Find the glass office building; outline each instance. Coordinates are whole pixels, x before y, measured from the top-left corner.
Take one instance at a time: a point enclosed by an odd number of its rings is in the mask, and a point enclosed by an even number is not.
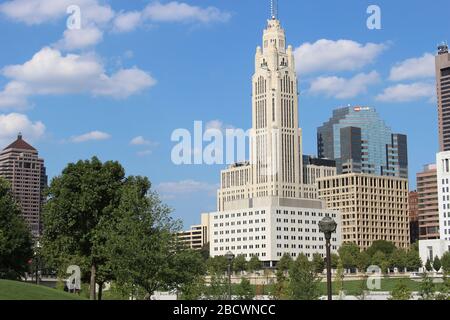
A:
[[[407,139],[406,135],[392,133],[392,131],[379,116],[374,108],[366,107],[347,107],[334,110],[332,118],[317,130],[318,135],[317,140],[319,158],[336,159],[337,174],[354,173],[361,173],[408,178],[408,170]]]

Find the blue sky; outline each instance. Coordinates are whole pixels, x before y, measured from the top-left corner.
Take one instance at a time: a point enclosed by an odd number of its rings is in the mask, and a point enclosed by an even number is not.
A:
[[[165,201],[174,208],[176,217],[182,218],[186,226],[199,222],[199,213],[215,209],[215,190],[219,180],[220,165],[176,166],[171,162],[171,133],[178,128],[193,129],[193,121],[212,122],[217,126],[249,129],[251,122],[251,80],[256,45],[261,45],[262,32],[269,14],[269,0],[182,0],[178,2],[137,0],[15,0],[0,2],[0,36],[2,43],[0,54],[0,143],[3,147],[14,138],[18,131],[23,131],[24,137],[35,145],[45,159],[50,177],[58,175],[67,163],[97,155],[103,160],[119,160],[130,174],[148,176]],[[450,3],[446,0],[421,1],[371,1],[279,0],[279,16],[287,34],[288,41],[295,49],[300,82],[300,125],[303,129],[304,153],[316,154],[316,128],[329,118],[333,109],[347,104],[374,106],[393,131],[407,134],[409,139],[410,185],[415,188],[415,174],[423,165],[434,161],[437,148],[437,118],[432,60],[439,42],[450,39]],[[371,3],[381,7],[382,30],[369,30],[366,26],[367,8]],[[72,4],[80,5],[82,26],[80,30],[66,30],[67,7]]]

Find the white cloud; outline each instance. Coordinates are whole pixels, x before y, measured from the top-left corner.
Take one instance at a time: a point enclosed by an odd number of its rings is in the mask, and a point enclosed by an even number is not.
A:
[[[394,81],[399,81],[416,79],[425,78],[431,78],[435,76],[435,58],[433,54],[429,53],[425,53],[422,57],[416,58],[411,58],[398,63],[391,69],[390,73],[389,80]]]
[[[211,184],[204,182],[193,180],[182,180],[184,181],[172,182],[168,182],[160,183],[157,187],[158,192],[162,194],[166,199],[174,198],[180,196],[185,196],[190,195],[196,193],[203,193],[209,196],[215,196],[217,190],[219,186],[215,184]]]
[[[137,68],[122,69],[111,75],[106,74],[103,65],[95,55],[89,54],[70,54],[64,55],[58,50],[46,47],[35,54],[32,59],[21,65],[13,65],[3,68],[2,74],[11,80],[0,94],[0,107],[22,107],[28,96],[33,95],[45,95],[75,93],[89,93],[93,95],[109,96],[117,98],[125,98],[154,85],[156,81],[147,73]]]
[[[148,156],[146,155],[150,155],[152,154],[152,150],[148,149],[146,150],[145,150],[137,152],[137,155],[141,157]]]
[[[134,138],[130,141],[131,146],[132,145],[137,146],[156,146],[157,144],[157,143],[144,138],[143,136],[138,136]]]
[[[80,143],[89,141],[93,141],[106,140],[112,138],[110,137],[112,136],[107,133],[99,131],[91,131],[91,132],[77,136],[72,136],[71,141],[75,143]]]
[[[37,140],[42,137],[45,133],[46,127],[42,122],[38,121],[34,122],[29,119],[26,115],[17,113],[12,113],[8,114],[0,114],[0,147],[2,148],[16,139],[18,133],[21,132],[24,138],[28,141],[33,141]]]
[[[80,7],[82,20],[84,25],[88,25],[92,23],[103,24],[111,20],[114,16],[114,12],[108,5],[100,4],[100,1],[96,0],[11,0],[0,4],[0,12],[12,19],[29,25],[34,25],[41,24],[56,20],[64,17],[68,17],[67,8],[72,5],[77,5]]]
[[[379,94],[376,98],[378,101],[387,102],[408,102],[423,99],[427,99],[432,102],[436,95],[436,89],[434,85],[430,83],[418,82],[417,83],[407,84],[400,84],[386,88],[383,93]]]
[[[114,22],[114,30],[118,32],[127,32],[131,31],[135,29],[141,24],[142,20],[142,13],[137,11],[133,11],[129,12],[124,12],[120,13],[115,17]]]
[[[384,44],[377,44],[371,43],[363,44],[350,40],[340,40],[334,41],[332,40],[322,39],[312,43],[304,43],[294,51],[295,58],[298,71],[302,74],[326,71],[338,72],[343,71],[352,71],[360,69],[369,64],[373,63],[378,56],[388,47]]]
[[[182,3],[175,1],[173,1],[166,4],[162,4],[159,2],[153,2],[146,7],[143,12],[143,17],[152,21],[159,22],[199,22],[203,23],[218,22],[227,22],[231,17],[231,13],[223,12],[215,7],[211,7],[203,8]]]
[[[329,97],[333,97],[339,99],[343,99],[352,98],[358,96],[359,94],[366,93],[368,86],[375,84],[380,81],[380,76],[375,70],[370,73],[361,73],[349,79],[334,76],[328,77],[319,77],[313,80],[309,89],[309,93],[317,95],[319,94],[323,94]]]
[[[103,32],[96,27],[86,27],[88,28],[76,29],[68,29],[64,31],[63,38],[56,43],[55,46],[57,48],[68,50],[82,49],[93,46],[100,42],[103,37]]]

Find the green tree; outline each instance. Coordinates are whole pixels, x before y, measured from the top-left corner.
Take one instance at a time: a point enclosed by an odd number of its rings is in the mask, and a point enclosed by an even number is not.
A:
[[[374,265],[379,266],[381,269],[382,267],[382,265],[386,264],[387,260],[386,255],[381,251],[379,251],[374,254],[373,255],[371,259],[371,264]]]
[[[421,300],[434,300],[436,288],[432,278],[429,277],[427,273],[424,273],[419,288],[419,294],[421,298]]]
[[[390,257],[390,264],[389,262],[390,268],[396,268],[400,271],[398,272],[403,272],[407,265],[407,253],[405,250],[399,249],[395,249],[397,250],[394,250]]]
[[[223,274],[227,273],[228,267],[228,263],[227,259],[223,256],[217,256],[208,258],[206,263],[209,274],[223,275]]]
[[[181,284],[180,289],[180,299],[183,300],[199,300],[204,298],[206,294],[207,290],[207,288],[205,282],[205,276],[201,275],[197,277],[192,281],[188,283]]]
[[[145,291],[145,298],[149,298],[156,290],[176,290],[181,291],[183,287],[198,281],[198,277],[205,274],[206,270],[203,258],[199,252],[188,249],[177,241],[176,232],[180,230],[180,223],[170,217],[171,210],[161,202],[157,194],[151,190],[149,179],[138,177],[130,177],[123,188],[118,208],[114,211],[115,223],[111,224],[109,240],[107,244],[113,271],[118,283],[124,285],[131,285]]]
[[[406,267],[408,271],[416,271],[420,269],[423,265],[423,263],[421,259],[419,253],[418,248],[415,244],[407,251],[406,256]]]
[[[434,260],[433,261],[433,269],[437,272],[439,272],[441,269],[442,265],[441,261],[438,256],[435,256]]]
[[[121,190],[126,180],[123,167],[119,163],[110,161],[103,163],[95,157],[90,160],[80,161],[75,164],[70,164],[63,170],[62,174],[53,179],[48,190],[48,201],[45,206],[43,215],[44,227],[44,233],[42,238],[43,250],[48,260],[52,262],[63,272],[67,265],[72,263],[80,265],[84,271],[90,274],[90,298],[95,300],[95,285],[97,281],[97,271],[104,266],[106,260],[104,247],[106,240],[106,232],[112,221],[112,215],[119,202]]]
[[[28,268],[28,262],[33,256],[33,243],[31,234],[26,224],[21,215],[20,209],[11,193],[9,185],[4,179],[0,178],[0,278],[17,280],[24,275]]]
[[[448,251],[444,253],[441,259],[442,268],[445,274],[450,274],[450,251]]]
[[[425,266],[426,271],[430,272],[434,270],[433,269],[432,264],[430,259],[427,259]]]
[[[253,255],[248,263],[248,267],[247,265],[248,270],[250,273],[261,270],[262,268],[262,263],[259,258],[255,255]]]
[[[314,266],[316,273],[320,274],[324,271],[325,267],[325,262],[322,256],[318,253],[314,253],[312,262]]]
[[[394,244],[391,242],[383,240],[377,240],[372,243],[372,244],[366,251],[371,257],[375,254],[380,251],[381,252],[387,257],[388,257],[393,253],[396,248]]]
[[[238,300],[253,300],[255,295],[255,294],[249,280],[245,278],[242,278],[240,283],[235,289],[235,290],[234,294],[237,296]]]
[[[401,279],[400,281],[396,283],[391,293],[391,297],[390,300],[410,300],[412,296],[412,292],[411,291],[408,287],[404,279]]]
[[[247,270],[248,264],[244,255],[239,255],[234,259],[233,264],[233,268],[234,272],[238,272],[240,273],[246,270]]]
[[[208,300],[226,300],[228,297],[229,291],[228,282],[227,278],[222,275],[217,275],[215,274],[211,276],[210,284],[208,288],[207,295]]]
[[[340,257],[339,259],[339,255],[335,253],[331,253],[331,267],[332,269],[336,269],[339,263]],[[326,261],[326,258],[325,259]]]
[[[293,262],[293,260],[290,254],[286,253],[285,253],[277,264],[277,270],[279,270],[283,272],[287,272],[290,268]]]
[[[289,287],[287,278],[285,274],[286,272],[280,269],[279,268],[276,272],[276,282],[271,293],[271,295],[272,299],[277,300],[285,300],[289,298]]]
[[[357,267],[358,258],[360,254],[360,249],[358,245],[354,243],[350,242],[351,243],[345,243],[340,247],[338,251],[340,259],[345,269],[353,269]]]
[[[304,254],[300,254],[295,262],[291,266],[289,273],[290,279],[289,286],[289,290],[291,299],[296,300],[315,300],[319,298],[319,288],[320,278],[318,277],[313,264],[308,259]]]
[[[356,263],[356,267],[357,266],[359,272],[362,273],[366,273],[367,269],[370,265],[370,256],[364,251],[359,253]]]

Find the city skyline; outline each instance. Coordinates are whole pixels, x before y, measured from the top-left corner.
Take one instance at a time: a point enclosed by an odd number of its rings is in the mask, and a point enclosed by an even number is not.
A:
[[[1,148],[5,147],[22,130],[25,138],[33,143],[46,161],[50,178],[60,173],[67,163],[97,155],[104,160],[113,159],[123,162],[128,173],[148,175],[165,201],[174,207],[176,216],[183,219],[186,226],[198,223],[198,213],[215,209],[218,182],[217,172],[225,166],[174,166],[170,161],[170,151],[174,144],[170,139],[171,132],[178,128],[193,129],[193,120],[200,120],[212,127],[224,128],[229,126],[247,128],[251,122],[251,90],[248,79],[252,72],[251,58],[259,41],[259,33],[269,15],[267,8],[252,1],[245,4],[231,4],[224,1],[188,1],[189,6],[196,6],[196,12],[181,22],[176,19],[162,18],[165,6],[171,2],[166,1],[149,9],[152,15],[132,32],[108,29],[100,22],[95,22],[97,29],[103,32],[103,41],[80,50],[63,44],[56,45],[63,31],[68,14],[58,11],[54,16],[38,19],[39,12],[33,14],[36,21],[15,14],[12,6],[0,5],[0,27],[11,48],[0,54],[0,66],[2,70],[0,97],[0,124],[11,123],[20,124],[0,137]],[[446,24],[437,14],[446,10],[433,10],[448,3],[411,4],[411,22],[420,14],[428,17],[419,24],[406,27],[401,5],[381,1],[383,30],[369,30],[365,25],[367,4],[326,4],[337,15],[333,19],[318,8],[324,3],[294,3],[285,1],[279,13],[296,53],[298,74],[300,80],[299,119],[304,138],[303,149],[305,154],[316,154],[316,128],[328,119],[332,109],[349,104],[374,106],[385,121],[397,131],[408,135],[410,186],[414,188],[415,173],[420,171],[424,164],[433,162],[438,148],[437,123],[434,78],[434,59],[437,43],[448,38]],[[142,77],[133,82],[134,89],[125,88],[121,99],[109,98],[111,87],[96,83],[92,91],[83,87],[77,90],[68,90],[49,81],[46,88],[38,87],[25,74],[36,58],[66,60],[68,54],[76,54],[100,69],[109,77],[108,86],[114,86],[114,76],[128,76],[117,72],[126,70]],[[19,108],[6,105],[6,87],[15,81],[24,83],[33,88],[33,93],[25,96],[31,106]],[[147,3],[133,4],[118,1],[113,5],[115,28],[125,28],[127,20],[118,18],[120,10],[142,10]],[[37,33],[39,37],[27,44],[9,37],[9,28],[22,39]],[[414,85],[419,97],[402,96],[402,85]],[[321,52],[325,57],[322,65],[314,64],[312,52]],[[200,75],[188,81],[194,71]],[[411,101],[395,101],[408,98],[418,98]],[[149,39],[149,44],[141,44],[142,39]],[[54,95],[60,89],[65,95]],[[419,71],[411,66],[424,66]],[[339,57],[342,64],[334,64]],[[407,111],[408,120],[402,119]],[[325,20],[325,27],[318,22]],[[13,1],[18,7],[21,1]],[[217,9],[205,9],[210,5]],[[433,62],[429,71],[429,61]]]

